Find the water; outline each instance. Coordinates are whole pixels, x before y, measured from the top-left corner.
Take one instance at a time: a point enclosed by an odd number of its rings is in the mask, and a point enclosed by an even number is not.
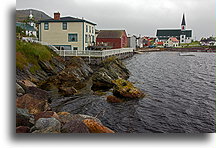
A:
[[[131,58],[124,61],[131,74],[129,80],[132,82],[146,94],[145,98],[122,103],[112,104],[106,102],[106,96],[94,96],[90,95],[82,96],[74,96],[57,100],[52,104],[56,111],[67,111],[73,113],[87,114],[93,116],[98,116],[104,125],[112,129],[117,132],[124,133],[150,133],[154,132],[171,133],[181,132],[186,133],[204,133],[215,132],[215,96],[216,92],[215,87],[215,53],[192,53],[196,56],[179,56],[179,52],[153,52],[135,55]]]

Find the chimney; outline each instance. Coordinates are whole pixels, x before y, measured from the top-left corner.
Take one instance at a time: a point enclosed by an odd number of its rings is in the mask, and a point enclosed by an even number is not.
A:
[[[58,12],[56,13],[54,13],[54,20],[60,20],[60,13]]]

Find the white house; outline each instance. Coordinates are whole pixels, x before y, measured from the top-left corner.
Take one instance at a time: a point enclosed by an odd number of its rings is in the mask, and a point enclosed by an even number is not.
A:
[[[143,48],[143,38],[142,37],[138,37],[137,40],[137,47],[139,48]]]
[[[134,35],[128,35],[128,47],[136,49],[137,41],[136,36]]]
[[[179,46],[179,40],[178,39],[174,37],[170,37],[164,44],[165,47],[175,47]]]

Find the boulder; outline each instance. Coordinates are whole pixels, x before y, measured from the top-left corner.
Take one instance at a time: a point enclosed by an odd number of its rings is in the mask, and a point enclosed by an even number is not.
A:
[[[63,124],[64,124],[71,121],[72,120],[72,116],[74,115],[71,114],[59,114],[59,121]]]
[[[82,121],[78,120],[72,120],[70,121],[65,124],[64,125],[61,130],[62,133],[89,133],[89,129],[88,128]]]
[[[77,90],[84,88],[86,85],[87,87],[88,79],[91,76],[92,72],[91,68],[80,58],[76,57],[74,57],[70,59],[72,60],[67,61],[66,67],[60,72],[57,75],[49,77],[46,81],[43,81],[40,85],[41,88],[46,90],[51,91],[54,89],[58,89],[58,93],[63,96],[68,96],[77,93]]]
[[[67,87],[61,86],[60,88],[59,86],[59,91],[62,95],[66,97],[67,96],[73,95],[73,94],[77,93],[77,90],[73,87]]]
[[[83,121],[83,122],[88,128],[91,134],[92,133],[113,133],[115,132],[110,129],[95,121],[95,120],[90,119],[86,119],[84,120]]]
[[[29,87],[37,87],[36,84],[35,84],[32,82],[28,80],[19,80],[18,83],[22,88],[26,90],[28,86]]]
[[[107,102],[112,103],[119,103],[123,102],[123,100],[119,98],[118,98],[115,96],[107,96]]]
[[[72,116],[72,119],[77,120],[81,120],[82,121],[86,119],[90,119],[95,121],[101,124],[102,124],[100,120],[98,118],[87,115],[79,114],[74,114],[76,115]]]
[[[58,112],[59,116],[59,120],[60,120],[62,124],[64,124],[73,120],[77,120],[82,121],[86,119],[90,119],[94,120],[99,123],[101,123],[101,122],[98,118],[86,115],[78,114],[72,115],[74,114],[62,114],[61,112],[61,116]]]
[[[31,123],[31,119],[33,119],[33,118],[29,113],[27,109],[17,108],[16,109],[16,124],[17,128],[19,126],[26,126],[31,127],[34,125]]]
[[[69,115],[71,113],[67,112],[59,112],[56,114],[60,116],[63,115]]]
[[[59,133],[61,128],[61,124],[57,119],[52,117],[53,118],[41,118],[36,121],[35,126],[34,128],[38,130],[34,131],[34,133]]]
[[[25,94],[25,90],[17,83],[16,84],[16,93],[19,97],[20,96],[24,94]]]
[[[40,118],[51,118],[52,117],[57,119],[58,121],[59,119],[59,117],[57,113],[52,111],[44,111],[46,112],[41,112],[34,115],[35,122],[36,121]]]
[[[103,61],[100,68],[94,73],[92,77],[93,83],[92,89],[95,91],[98,90],[106,90],[111,88],[115,85],[114,84],[112,81],[119,78],[127,79],[128,78],[130,74],[128,69],[125,66],[118,58],[114,57],[110,57]]]
[[[35,133],[46,134],[58,134],[62,132],[54,130],[53,129],[52,127],[48,127],[48,128],[37,130],[35,130],[31,133]]]
[[[16,127],[16,133],[30,133],[30,128],[27,126],[20,126]]]
[[[48,76],[54,75],[57,74],[57,70],[56,72],[53,67],[49,61],[44,61],[40,60],[38,63],[42,70],[46,72]]]
[[[50,99],[49,98],[48,92],[39,88],[30,86],[31,87],[27,87],[26,89],[26,93],[31,94],[38,97],[37,98],[37,99],[46,100]]]
[[[118,80],[114,80],[113,83],[115,84],[113,90],[113,94],[118,97],[125,100],[129,100],[133,99],[140,98],[144,97],[144,93],[140,90],[134,86],[133,85],[132,83],[126,80],[122,79],[116,79]]]
[[[30,94],[26,94],[22,96],[18,98],[17,98],[16,102],[16,106],[19,108],[28,109],[29,113],[32,114],[36,114],[40,112],[46,111],[49,107],[47,100],[45,98],[44,100],[42,99],[38,96]]]
[[[93,74],[92,78],[93,84],[92,89],[95,90],[107,90],[113,87],[115,85],[112,83],[113,77],[109,76],[109,72],[108,70],[104,68],[100,68],[98,71]]]

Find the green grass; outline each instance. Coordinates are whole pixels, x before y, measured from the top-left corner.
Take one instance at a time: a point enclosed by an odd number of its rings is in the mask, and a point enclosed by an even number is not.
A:
[[[187,43],[181,43],[180,46],[200,46],[200,45],[199,41],[193,41],[195,42]]]
[[[35,43],[21,42],[23,41],[17,40],[16,43],[16,64],[17,68],[22,69],[26,66],[30,66],[30,72],[35,73],[36,71],[36,70],[40,69],[40,66],[38,64],[39,61],[47,61],[51,60],[52,54],[48,47]]]

